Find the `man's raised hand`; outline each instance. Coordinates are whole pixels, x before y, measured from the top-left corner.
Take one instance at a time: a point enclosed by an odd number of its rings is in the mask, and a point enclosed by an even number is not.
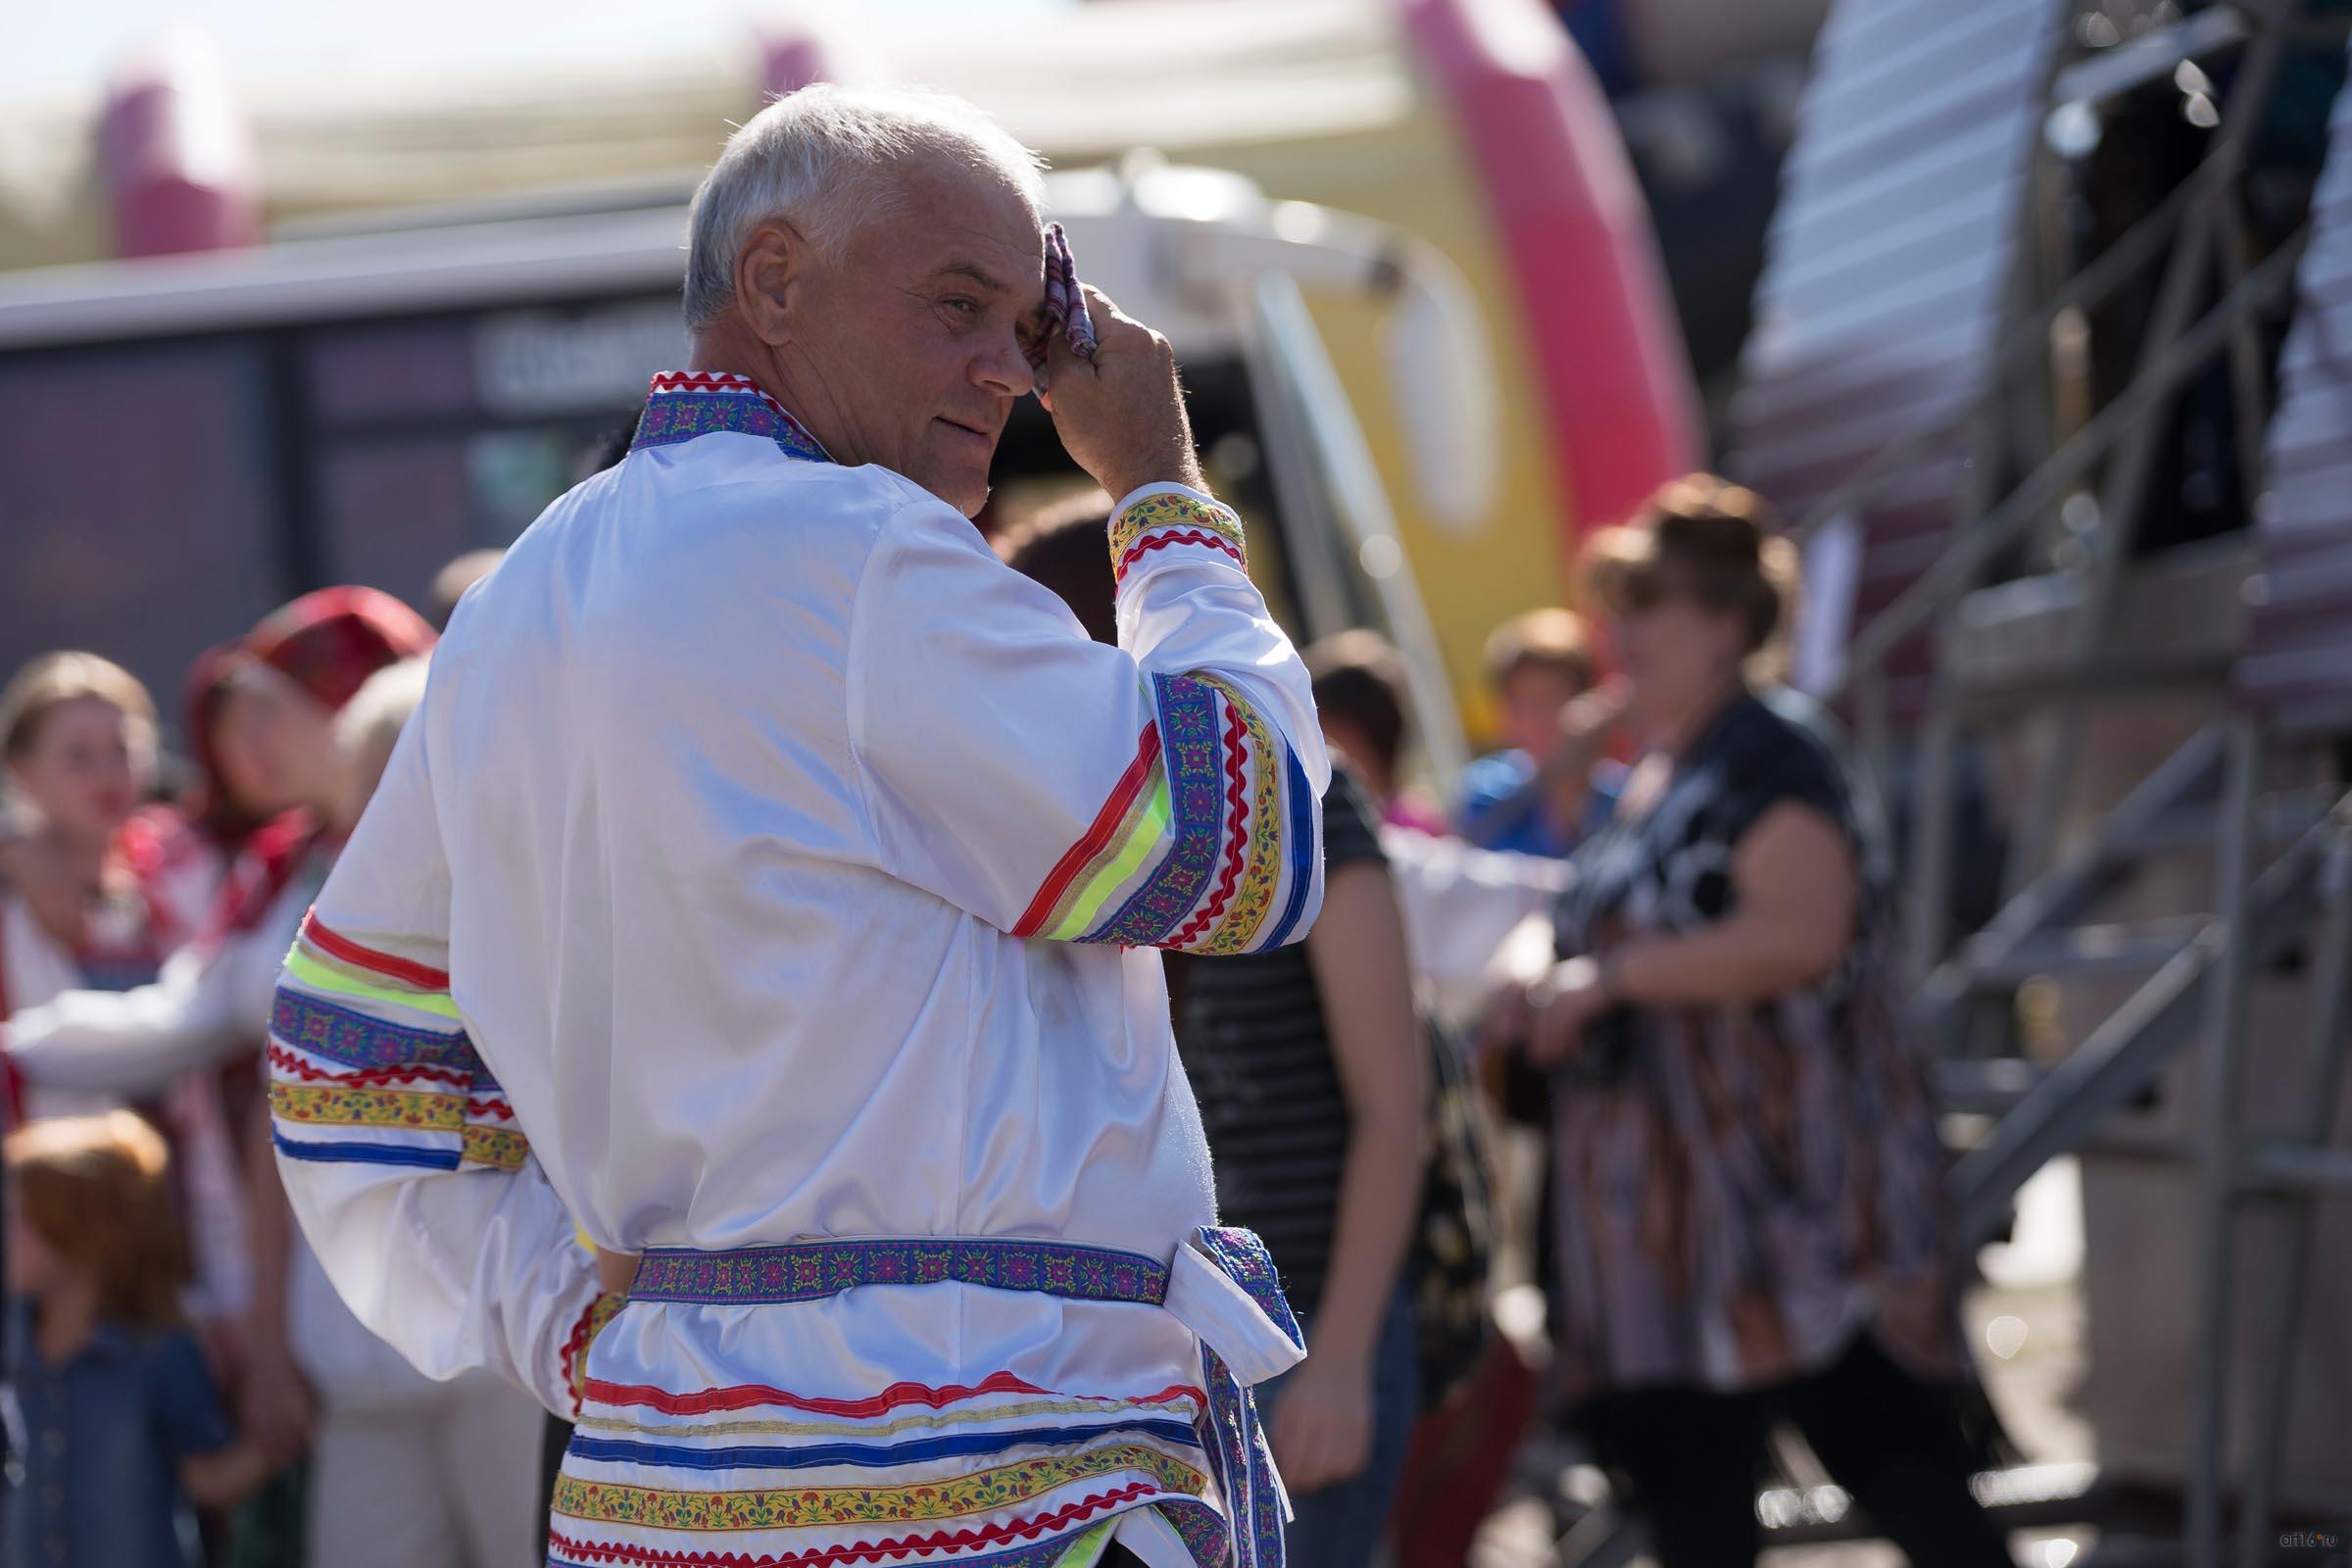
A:
[[[1193,444],[1172,348],[1166,338],[1124,314],[1100,290],[1084,287],[1098,339],[1093,360],[1081,360],[1071,353],[1065,335],[1056,331],[1048,345],[1041,397],[1070,457],[1116,501],[1142,485],[1171,481],[1205,490]]]

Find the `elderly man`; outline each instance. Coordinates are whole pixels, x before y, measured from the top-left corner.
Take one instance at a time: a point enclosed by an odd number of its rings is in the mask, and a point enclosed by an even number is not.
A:
[[[1302,936],[1320,904],[1319,795],[1328,777],[1302,668],[1246,574],[1239,522],[1202,488],[1166,342],[1091,295],[1100,347],[1089,361],[1048,331],[1035,158],[954,101],[811,88],[772,105],[738,132],[697,194],[686,272],[692,368],[656,377],[630,456],[556,502],[459,611],[379,793],[289,956],[272,1029],[280,1165],[307,1232],[357,1314],[431,1373],[492,1365],[578,1422],[554,1501],[551,1564],[1090,1563],[1114,1546],[1158,1566],[1279,1563],[1284,1503],[1247,1392],[1302,1353],[1261,1247],[1214,1224],[1207,1150],[1171,1041],[1156,947],[1247,953]],[[1041,389],[1070,455],[1113,495],[1120,647],[1095,646],[1054,599],[999,564],[969,524],[1012,403]],[[625,1298],[604,1296],[573,1222],[602,1250],[644,1254]]]

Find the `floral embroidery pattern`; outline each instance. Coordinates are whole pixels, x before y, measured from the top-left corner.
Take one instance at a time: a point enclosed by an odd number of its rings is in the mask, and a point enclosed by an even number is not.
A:
[[[987,1239],[826,1241],[718,1252],[656,1250],[645,1254],[630,1292],[632,1299],[709,1304],[770,1304],[821,1299],[860,1286],[954,1283],[1079,1299],[1156,1304],[1166,1297],[1167,1267],[1143,1254],[1053,1242]]]
[[[629,449],[631,453],[653,447],[682,443],[710,433],[740,433],[770,438],[788,458],[826,463],[830,458],[811,433],[750,378],[725,372],[663,372],[653,377],[647,402]]]
[[[1147,554],[1176,545],[1212,549],[1246,568],[1246,547],[1243,527],[1237,514],[1225,506],[1181,493],[1161,492],[1137,499],[1113,518],[1107,536],[1115,576],[1121,583],[1130,567]]]

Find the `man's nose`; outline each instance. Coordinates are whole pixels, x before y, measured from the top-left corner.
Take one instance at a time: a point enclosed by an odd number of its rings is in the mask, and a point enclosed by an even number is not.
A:
[[[1022,350],[1017,335],[1007,331],[993,349],[976,358],[973,368],[973,377],[976,383],[992,391],[1010,397],[1017,398],[1031,391],[1036,383],[1034,371]]]

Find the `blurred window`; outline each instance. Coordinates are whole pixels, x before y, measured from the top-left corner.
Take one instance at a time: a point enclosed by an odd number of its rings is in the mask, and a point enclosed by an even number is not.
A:
[[[17,355],[0,360],[0,676],[35,653],[58,647],[90,647],[124,664],[153,688],[167,715],[173,710],[180,676],[194,653],[246,627],[285,596],[267,437],[268,390],[258,342],[232,339],[154,348],[139,346]]]

